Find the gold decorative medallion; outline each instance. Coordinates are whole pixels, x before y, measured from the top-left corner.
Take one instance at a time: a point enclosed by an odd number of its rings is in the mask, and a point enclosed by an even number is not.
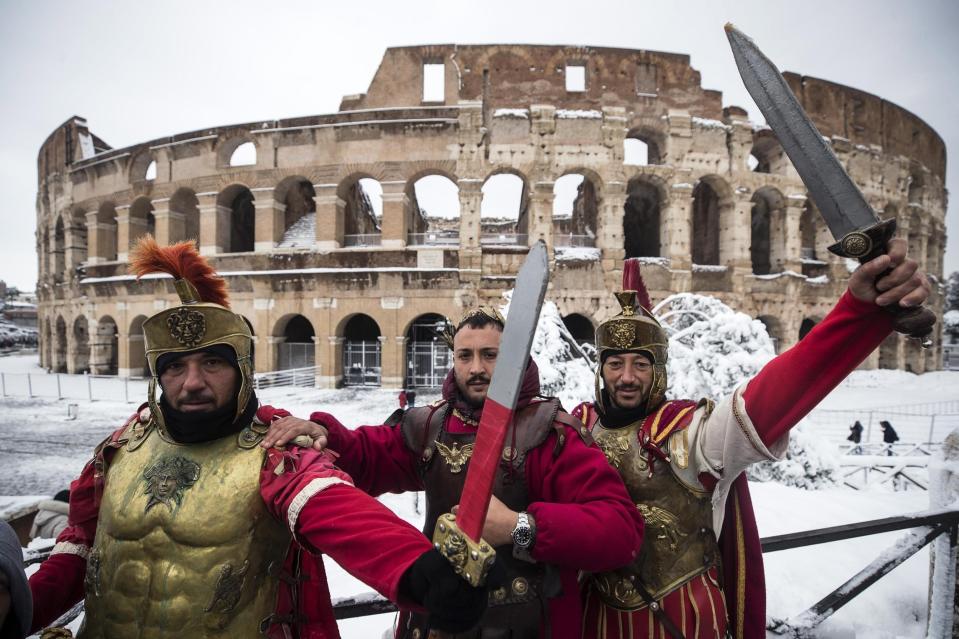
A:
[[[178,456],[167,456],[147,468],[142,475],[147,485],[145,493],[150,496],[145,511],[162,502],[172,509],[181,504],[183,491],[194,485],[199,478],[200,466],[196,463],[184,457]]]
[[[221,613],[227,613],[234,609],[239,602],[246,575],[249,569],[248,559],[239,570],[235,570],[233,565],[228,563],[221,567],[214,589],[213,595],[209,604],[203,612],[215,611]]]
[[[872,250],[872,241],[869,236],[862,232],[854,231],[844,236],[840,242],[843,251],[850,257],[856,258],[864,256]]]
[[[660,507],[643,504],[637,504],[637,508],[641,511],[646,522],[647,530],[654,531],[657,539],[665,540],[671,551],[675,551],[679,546],[681,539],[687,536],[679,530],[678,524],[679,520],[678,516],[671,512]]]
[[[179,343],[184,346],[191,347],[199,343],[206,333],[206,320],[202,313],[185,307],[181,307],[170,314],[166,320],[171,336]]]
[[[623,456],[629,449],[629,439],[632,433],[625,434],[611,434],[597,439],[597,444],[603,452],[609,464],[615,468],[618,468],[622,460]]]
[[[610,322],[608,329],[609,336],[612,346],[617,349],[624,350],[631,348],[635,339],[636,331],[636,327],[634,321],[622,320]]]
[[[451,448],[440,442],[436,442],[437,447],[443,459],[449,467],[450,473],[455,474],[461,472],[463,466],[470,458],[474,449],[474,444],[467,444],[460,449],[455,441]]]

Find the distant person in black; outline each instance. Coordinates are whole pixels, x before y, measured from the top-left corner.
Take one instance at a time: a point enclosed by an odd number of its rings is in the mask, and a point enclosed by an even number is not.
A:
[[[894,429],[889,421],[881,420],[880,425],[883,435],[883,440],[887,445],[886,449],[887,451],[887,455],[893,455],[892,449],[892,445],[900,439],[897,433]]]
[[[846,439],[854,444],[850,452],[852,454],[861,454],[862,450],[860,445],[862,436],[863,426],[857,419],[854,424],[850,428],[851,433]]]
[[[415,405],[416,391],[412,389],[406,390],[406,396],[408,408],[412,409]]]

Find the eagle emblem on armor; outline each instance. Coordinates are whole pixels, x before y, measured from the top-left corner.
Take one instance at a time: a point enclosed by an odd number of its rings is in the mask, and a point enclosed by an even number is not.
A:
[[[194,485],[199,478],[200,466],[196,463],[182,456],[167,456],[148,467],[143,474],[143,478],[147,485],[145,493],[150,496],[145,508],[145,512],[157,504],[164,503],[172,509],[181,504],[183,491]]]
[[[651,506],[644,504],[637,504],[637,507],[641,512],[646,521],[647,529],[652,529],[655,533],[657,539],[665,540],[669,546],[670,550],[675,551],[679,546],[681,538],[687,535],[679,531],[678,525],[679,519],[677,515],[669,511],[657,506]]]
[[[451,447],[449,447],[440,442],[436,442],[439,451],[443,459],[449,467],[450,473],[455,474],[461,472],[463,465],[469,461],[474,449],[474,444],[467,444],[460,449],[455,441]]]
[[[635,322],[626,320],[620,320],[611,322],[608,330],[611,343],[613,347],[622,350],[628,350],[633,344],[636,333],[636,329]]]
[[[171,336],[179,343],[184,346],[191,347],[199,343],[206,333],[206,323],[204,315],[197,311],[182,307],[168,315],[166,322]]]

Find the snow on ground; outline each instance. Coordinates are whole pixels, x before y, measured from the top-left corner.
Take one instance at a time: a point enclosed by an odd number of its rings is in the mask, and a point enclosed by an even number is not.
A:
[[[62,488],[77,474],[95,446],[136,409],[137,403],[43,399],[7,399],[0,400],[0,496],[0,512],[23,504],[34,495],[50,495]],[[883,487],[864,491],[841,488],[807,491],[771,483],[751,483],[761,536],[767,536],[883,517],[928,509],[928,493],[916,490],[894,492]],[[798,614],[849,579],[906,533],[895,532],[765,555],[769,616],[784,619]],[[924,549],[847,605],[816,630],[819,637],[922,637],[925,627],[929,553]],[[857,371],[824,402],[824,408],[851,409],[935,401],[959,397],[959,373],[937,372],[920,376],[894,371]],[[305,418],[313,409],[331,412],[349,426],[380,422],[398,405],[395,391],[354,389],[328,390],[286,388],[261,391],[261,401],[286,408]],[[391,614],[340,622],[344,639],[380,637],[393,621]],[[330,588],[335,599],[368,592],[369,588],[328,560]],[[421,528],[424,515],[415,511],[415,495],[387,495],[381,500],[403,518]],[[817,420],[814,412],[806,429],[838,442],[848,433],[846,421]],[[34,356],[0,358],[0,372],[40,372]],[[67,421],[67,403],[78,404],[78,417]],[[418,404],[428,403],[437,397],[424,393],[417,396]],[[419,495],[420,512],[425,504]]]

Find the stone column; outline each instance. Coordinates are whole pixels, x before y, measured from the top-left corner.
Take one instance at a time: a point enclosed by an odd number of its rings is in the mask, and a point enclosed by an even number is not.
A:
[[[87,260],[87,246],[82,239],[83,233],[79,232],[86,229],[85,223],[76,220],[71,216],[69,225],[65,230],[65,241],[66,245],[65,262],[65,267],[68,274],[74,273],[76,268],[81,266]]]
[[[791,271],[798,274],[802,274],[802,247],[801,218],[806,202],[806,197],[802,194],[791,194],[786,196],[785,208],[783,213],[784,217],[784,249],[782,269],[786,271]]]
[[[626,183],[616,180],[610,180],[606,184],[603,194],[603,200],[598,212],[596,245],[601,251],[602,271],[608,275],[614,272],[621,272],[623,259],[625,255],[623,222],[626,197]]]
[[[671,185],[670,198],[663,212],[663,230],[661,244],[661,255],[669,259],[671,270],[683,270],[687,271],[691,269],[691,238],[693,191],[693,187],[688,181]]]
[[[381,243],[383,247],[388,248],[403,249],[406,245],[411,224],[410,215],[410,206],[409,199],[405,191],[406,181],[381,181],[383,210]]]
[[[380,342],[381,358],[381,387],[387,389],[398,389],[402,388],[404,377],[404,372],[403,368],[404,358],[401,356],[396,339],[391,340],[386,336],[381,335],[377,338]]]
[[[87,236],[88,246],[87,263],[91,265],[106,261],[104,255],[106,240],[106,231],[107,227],[113,229],[112,225],[100,224],[98,220],[98,212],[94,210],[86,213]]]
[[[912,256],[918,263],[920,269],[931,273],[930,264],[928,260],[928,249],[930,226],[928,220],[924,219],[920,222],[918,234],[918,254]]]
[[[341,247],[343,242],[344,226],[344,218],[346,202],[336,194],[337,184],[321,184],[314,186],[315,193],[314,200],[316,208],[316,242],[318,251],[330,251]]]
[[[200,227],[199,250],[202,255],[213,255],[223,252],[227,242],[223,240],[224,230],[228,239],[229,229],[228,225],[222,223],[222,215],[216,202],[217,192],[206,192],[196,194],[200,220]],[[231,212],[227,208],[227,215]]]
[[[137,237],[136,232],[142,226],[130,218],[130,205],[123,205],[116,207],[117,217],[117,261],[122,262],[126,262],[132,241]],[[145,232],[145,226],[140,233]]]
[[[151,201],[154,208],[153,213],[155,221],[155,235],[157,242],[161,245],[167,245],[181,241],[185,238],[185,214],[178,212],[169,209],[169,198],[163,198]]]
[[[281,363],[279,360],[280,345],[286,342],[286,336],[275,336],[269,335],[267,338],[267,357],[266,370],[271,371],[281,370]]]
[[[477,178],[460,178],[458,182],[460,206],[460,217],[459,240],[460,251],[459,262],[461,269],[474,269],[478,271],[481,267],[481,250],[480,246],[481,224],[482,180]],[[461,277],[478,283],[481,275],[477,273],[461,274]]]
[[[749,249],[750,243],[752,201],[749,193],[738,193],[729,201],[720,201],[720,228],[719,263],[728,267],[751,270],[751,262]]]
[[[253,189],[255,214],[254,252],[269,252],[281,241],[285,230],[285,205],[275,201],[273,197],[274,191],[273,187]]]
[[[119,362],[118,374],[122,377],[140,377],[145,367],[146,361],[143,355],[137,358],[132,355],[134,351],[142,354],[145,348],[141,345],[139,349],[133,349],[134,344],[142,344],[145,336],[141,333],[134,335],[120,335]]]
[[[528,245],[532,246],[539,240],[544,240],[551,254],[553,250],[553,220],[554,182],[550,180],[534,181],[529,196],[528,225]]]
[[[324,374],[318,377],[317,383],[319,387],[332,389],[338,387],[343,377],[342,364],[342,354],[344,338],[337,336],[329,336],[327,339],[327,346],[321,367]]]

